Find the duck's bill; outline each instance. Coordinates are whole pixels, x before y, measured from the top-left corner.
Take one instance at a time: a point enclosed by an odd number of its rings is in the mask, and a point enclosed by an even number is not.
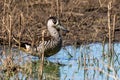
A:
[[[61,25],[58,25],[58,29],[59,28],[64,31],[66,32],[70,32],[68,30]]]

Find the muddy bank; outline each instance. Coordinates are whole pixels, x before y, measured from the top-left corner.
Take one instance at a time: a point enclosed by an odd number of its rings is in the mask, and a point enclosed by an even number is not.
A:
[[[49,16],[57,16],[61,21],[61,22],[70,32],[66,34],[64,32],[62,33],[64,42],[63,45],[73,44],[77,44],[79,45],[84,43],[97,42],[108,42],[109,37],[108,18],[108,3],[111,1],[112,1],[110,13],[110,19],[111,31],[110,29],[111,35],[111,39],[113,42],[115,41],[119,42],[120,40],[120,4],[119,6],[120,2],[119,0],[108,0],[104,1],[105,0],[100,0],[102,2],[99,2],[99,0],[57,0],[58,1],[52,0],[31,0],[27,1],[21,0],[22,1],[16,0],[13,0],[9,1],[5,1],[7,2],[0,1],[0,30],[1,28],[0,35],[0,43],[3,44],[8,44],[9,42],[12,44],[16,44],[15,40],[12,38],[14,38],[20,41],[32,42],[33,44],[38,41],[39,41],[43,29],[46,29],[46,21]],[[115,18],[115,26],[113,25],[114,21],[114,16]],[[46,34],[47,37],[50,34]]]

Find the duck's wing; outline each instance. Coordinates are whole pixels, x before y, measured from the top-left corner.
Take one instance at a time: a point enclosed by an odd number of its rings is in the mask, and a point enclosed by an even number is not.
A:
[[[29,40],[22,40],[20,41],[16,39],[14,39],[16,43],[15,46],[16,47],[17,47],[23,51],[27,52],[25,51],[30,50],[27,48],[36,48],[41,44],[43,43],[41,42],[45,42],[42,44],[46,45],[46,43],[50,41],[52,38],[51,36],[46,36],[45,38],[44,36],[44,41],[42,41],[42,37],[40,37],[33,41]]]

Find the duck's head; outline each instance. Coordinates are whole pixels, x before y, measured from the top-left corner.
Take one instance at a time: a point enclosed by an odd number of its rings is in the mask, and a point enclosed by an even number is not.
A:
[[[59,19],[53,16],[51,17],[49,17],[47,21],[47,27],[51,28],[52,27],[53,27],[57,30],[59,31],[60,29],[66,32],[70,32],[68,30],[61,25],[59,20],[57,20]]]

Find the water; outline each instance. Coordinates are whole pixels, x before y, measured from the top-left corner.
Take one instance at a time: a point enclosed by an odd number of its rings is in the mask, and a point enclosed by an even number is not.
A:
[[[108,44],[103,45],[99,43],[95,43],[97,44],[81,45],[80,47],[76,48],[73,46],[68,46],[63,49],[57,54],[49,58],[50,61],[54,62],[58,62],[62,64],[65,64],[65,66],[61,66],[60,69],[60,80],[116,80],[120,79],[120,44],[116,43],[114,45],[114,51],[113,60],[110,61],[110,57],[107,55],[109,55]]]
[[[94,44],[82,45],[81,46],[76,48],[77,47],[71,46],[67,46],[61,49],[61,51],[54,55],[46,59],[49,61],[55,63],[59,63],[60,65],[59,70],[60,76],[60,80],[120,80],[120,43],[115,43],[114,46],[114,53],[111,58],[108,48],[108,44],[102,45],[104,44],[98,43],[92,43]],[[27,61],[36,61],[39,59],[37,58],[32,56],[27,56],[26,54],[22,52],[20,52],[20,55],[25,58],[20,62],[19,59],[18,61],[16,56],[15,62],[20,63],[20,66],[21,65]],[[25,80],[25,77],[23,74],[20,73],[18,74],[20,79],[23,78],[22,80]]]

